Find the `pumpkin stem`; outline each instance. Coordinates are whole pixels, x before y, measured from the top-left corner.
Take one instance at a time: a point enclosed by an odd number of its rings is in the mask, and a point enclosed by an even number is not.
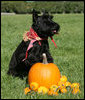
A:
[[[46,55],[47,54],[43,53],[43,64],[48,64]]]

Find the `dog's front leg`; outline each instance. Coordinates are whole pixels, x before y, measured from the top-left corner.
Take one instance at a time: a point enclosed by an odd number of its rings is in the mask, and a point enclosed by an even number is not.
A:
[[[53,63],[53,59],[50,53],[51,52],[46,52],[47,59],[48,63]]]

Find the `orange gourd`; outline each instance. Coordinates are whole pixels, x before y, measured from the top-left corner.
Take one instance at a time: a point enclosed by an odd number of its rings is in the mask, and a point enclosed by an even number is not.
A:
[[[58,68],[55,64],[51,63],[48,63],[47,60],[46,55],[47,54],[43,53],[43,63],[37,63],[32,66],[28,74],[28,83],[31,84],[33,82],[35,82],[39,84],[39,86],[44,86],[48,88],[50,88],[50,86],[54,84],[57,85],[60,80],[60,72]]]

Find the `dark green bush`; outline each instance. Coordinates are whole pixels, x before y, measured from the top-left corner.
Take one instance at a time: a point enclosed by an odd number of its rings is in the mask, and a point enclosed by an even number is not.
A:
[[[49,12],[54,13],[84,13],[84,2],[82,1],[48,1],[50,2],[46,1],[41,2],[43,1],[35,1],[33,2],[29,1],[31,2],[21,1],[1,1],[1,12],[14,12],[18,14],[28,13],[32,13],[32,10],[33,8],[37,10],[39,13],[44,9]]]

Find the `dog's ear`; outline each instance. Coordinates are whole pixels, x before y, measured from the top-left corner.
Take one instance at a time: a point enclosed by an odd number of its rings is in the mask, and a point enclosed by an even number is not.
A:
[[[48,18],[48,16],[51,20],[53,17],[50,12],[48,12],[44,9],[42,12],[43,17]]]
[[[38,13],[37,12],[34,8],[33,10],[33,22],[35,22],[36,21],[38,17]]]

